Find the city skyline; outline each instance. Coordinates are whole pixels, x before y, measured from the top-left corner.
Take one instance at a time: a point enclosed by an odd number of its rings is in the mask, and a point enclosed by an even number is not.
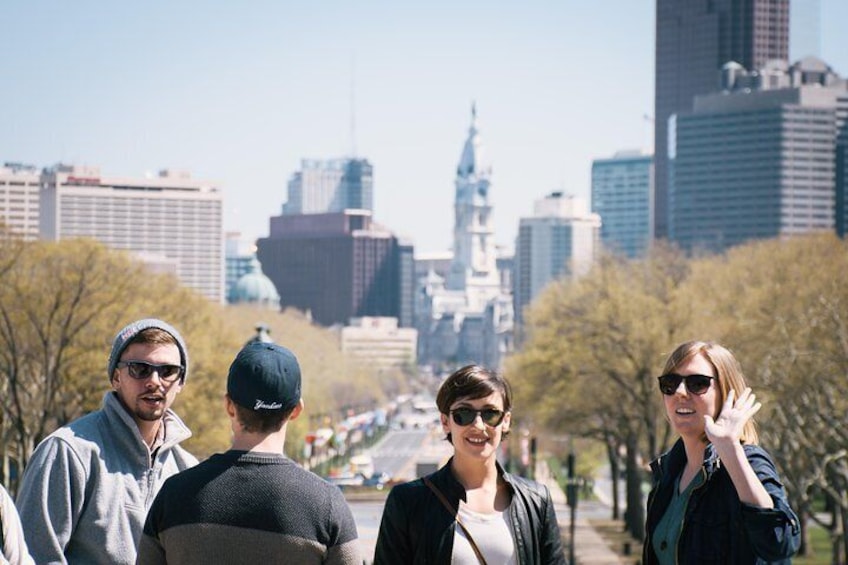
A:
[[[220,184],[224,197],[224,226],[253,238],[267,235],[270,216],[280,215],[288,181],[303,159],[367,158],[374,168],[374,220],[412,241],[419,253],[451,248],[455,175],[476,101],[479,130],[492,171],[492,197],[496,243],[512,248],[520,217],[532,216],[533,202],[554,190],[589,198],[591,160],[611,157],[617,150],[651,147],[654,77],[654,1],[610,1],[594,3],[527,2],[520,5],[435,2],[420,6],[326,3],[319,6],[259,1],[246,7],[222,2],[168,4],[157,0],[140,6],[14,2],[4,10],[10,22],[6,40],[14,55],[0,60],[7,86],[0,95],[0,116],[5,127],[0,139],[0,160],[47,166],[59,163],[99,166],[105,175],[137,177],[171,167]],[[848,43],[837,26],[848,19],[848,2],[821,0],[819,56],[842,76],[848,75]],[[795,29],[790,36],[790,61],[805,55],[794,50]],[[795,0],[792,14],[806,3]]]

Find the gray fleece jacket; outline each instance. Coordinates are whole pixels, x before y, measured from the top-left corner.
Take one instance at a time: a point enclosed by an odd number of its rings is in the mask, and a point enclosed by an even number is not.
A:
[[[38,445],[23,475],[17,503],[30,552],[37,563],[75,563],[130,564],[135,562],[137,547],[147,512],[161,486],[167,478],[197,463],[197,459],[177,444],[192,435],[184,423],[170,409],[165,416],[165,440],[153,458],[134,421],[113,392],[105,394],[102,409],[89,414],[57,430]]]

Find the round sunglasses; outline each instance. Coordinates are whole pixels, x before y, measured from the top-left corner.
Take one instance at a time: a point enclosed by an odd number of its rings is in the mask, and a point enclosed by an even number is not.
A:
[[[717,377],[699,374],[683,375],[674,373],[670,373],[658,377],[659,388],[664,395],[674,395],[682,381],[685,385],[686,390],[691,394],[702,395],[710,388],[711,381]]]
[[[501,410],[488,408],[480,410],[467,407],[460,407],[450,411],[453,421],[460,426],[467,426],[471,424],[475,421],[478,413],[482,420],[487,426],[494,427],[500,425],[504,418],[505,412]]]

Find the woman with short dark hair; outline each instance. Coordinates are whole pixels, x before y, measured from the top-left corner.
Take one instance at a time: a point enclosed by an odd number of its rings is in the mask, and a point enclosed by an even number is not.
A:
[[[486,563],[513,564],[565,563],[553,502],[546,486],[506,473],[496,459],[499,444],[510,433],[512,396],[508,382],[498,373],[476,365],[468,365],[451,374],[440,387],[436,398],[442,429],[453,448],[453,455],[445,466],[428,476],[394,487],[386,501],[375,552],[375,564],[475,564]]]

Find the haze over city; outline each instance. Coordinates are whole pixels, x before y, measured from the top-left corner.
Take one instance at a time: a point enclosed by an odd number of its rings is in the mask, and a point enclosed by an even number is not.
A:
[[[216,180],[224,191],[225,227],[253,239],[267,234],[269,217],[280,214],[288,180],[304,158],[363,157],[374,165],[375,220],[412,240],[418,252],[447,249],[451,246],[455,170],[470,122],[471,104],[476,103],[479,128],[493,173],[492,197],[497,242],[511,248],[520,216],[531,215],[533,201],[555,190],[588,197],[591,161],[631,147],[651,150],[654,79],[654,2],[647,0],[605,0],[597,2],[432,2],[410,6],[385,3],[204,2],[124,4],[13,1],[4,6],[6,53],[0,63],[7,85],[0,94],[0,160],[47,166],[58,162],[99,166],[104,174],[136,177],[166,168],[190,171],[194,178]],[[820,0],[819,40],[811,40],[807,22],[792,21],[791,61],[814,52],[844,77],[848,72],[848,41],[840,28],[848,19],[848,3],[843,0]],[[794,0],[792,14],[816,2]]]

